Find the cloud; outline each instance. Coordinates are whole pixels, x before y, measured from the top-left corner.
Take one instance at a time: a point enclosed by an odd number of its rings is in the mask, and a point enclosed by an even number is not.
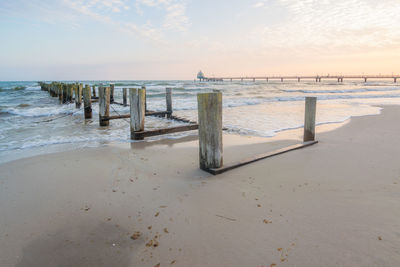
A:
[[[397,45],[400,45],[400,20],[400,2],[393,0],[380,1],[362,0],[321,0],[317,1],[311,0],[277,0],[273,3],[284,9],[288,19],[279,22],[272,25],[268,25],[260,26],[253,30],[250,36],[253,43],[261,43],[264,48],[285,48],[297,50],[305,49],[312,50],[319,52],[328,51],[333,49],[356,50],[362,48],[380,48]],[[263,8],[267,9],[271,7],[270,1],[258,1],[252,6],[255,8]]]
[[[144,38],[164,44],[167,42],[163,38],[165,31],[177,31],[179,32],[186,31],[190,25],[189,20],[185,13],[186,11],[186,2],[181,0],[137,0],[132,5],[132,1],[124,0],[63,0],[68,7],[80,13],[88,16],[100,22],[109,24],[124,32],[133,33]],[[132,6],[133,6],[138,14],[145,17],[144,7],[151,8],[155,8],[163,10],[165,14],[162,24],[154,26],[151,22],[153,18],[151,17],[144,23],[141,24],[133,21],[122,21],[116,13],[118,14],[131,9]]]
[[[144,15],[142,7],[144,6],[157,8],[161,9],[165,11],[165,16],[164,21],[162,27],[167,30],[184,31],[188,30],[191,25],[189,19],[186,15],[186,5],[187,5],[186,1],[178,0],[137,0],[135,6],[137,10],[140,15]]]

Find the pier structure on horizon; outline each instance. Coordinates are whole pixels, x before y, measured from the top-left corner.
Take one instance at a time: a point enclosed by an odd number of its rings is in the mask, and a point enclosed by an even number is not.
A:
[[[242,81],[246,80],[250,80],[254,81],[259,80],[266,80],[267,82],[270,80],[280,80],[282,83],[285,80],[296,80],[299,82],[302,80],[315,80],[316,82],[320,82],[324,79],[334,79],[341,83],[345,79],[362,79],[366,82],[370,79],[392,79],[396,84],[398,79],[400,79],[400,75],[340,75],[310,75],[300,76],[296,75],[282,76],[238,76],[216,77],[206,77],[201,70],[196,77],[201,81],[209,81],[213,82],[218,81],[224,81],[228,80],[229,81],[238,80]]]

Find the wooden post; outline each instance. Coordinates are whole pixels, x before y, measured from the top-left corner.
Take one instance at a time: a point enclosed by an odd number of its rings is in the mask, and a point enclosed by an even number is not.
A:
[[[67,85],[65,84],[63,84],[62,89],[62,102],[64,105],[67,101]]]
[[[305,113],[304,132],[304,136],[303,141],[305,142],[310,141],[314,141],[315,139],[315,129],[316,109],[316,102],[317,98],[315,97],[306,97],[305,102]]]
[[[101,86],[100,88],[99,86],[99,122],[100,126],[108,126],[109,124],[109,120],[105,120],[102,118],[110,116],[109,115],[110,103],[110,87],[105,87]]]
[[[70,84],[68,88],[69,89],[68,92],[68,102],[70,103],[72,102],[73,94],[74,85],[72,84]]]
[[[123,88],[123,106],[127,106],[127,88]]]
[[[75,85],[75,102],[76,108],[80,108],[81,107],[82,99],[83,84],[81,82],[79,85]]]
[[[114,101],[114,90],[115,84],[110,84],[110,103],[113,103]]]
[[[84,108],[84,115],[85,119],[91,119],[92,117],[91,97],[91,90],[89,85],[85,85],[85,88],[83,88],[83,92]]]
[[[199,153],[200,167],[201,169],[218,168],[222,167],[223,163],[223,154],[222,131],[222,92],[214,92],[212,93],[201,93],[197,94],[198,106],[199,139]]]
[[[140,88],[145,90],[145,111],[149,110],[147,108],[147,97],[146,88],[147,87],[143,86]]]
[[[93,90],[92,88],[93,92],[93,97],[96,97],[96,94],[95,85],[93,85]]]
[[[170,118],[172,114],[172,88],[166,88],[166,111],[169,112],[167,115],[168,118]]]
[[[144,130],[145,110],[145,89],[142,89],[130,88],[129,94],[130,104],[130,121],[131,139],[134,140],[140,140],[144,138],[142,137],[135,137],[135,132]]]
[[[63,101],[63,85],[62,83],[58,85],[58,93],[59,103],[61,104]]]
[[[65,103],[68,104],[70,100],[70,84],[67,84],[66,87],[66,96]]]

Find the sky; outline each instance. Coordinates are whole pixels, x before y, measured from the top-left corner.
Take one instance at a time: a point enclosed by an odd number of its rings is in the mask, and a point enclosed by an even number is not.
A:
[[[212,0],[16,0],[0,0],[0,80],[133,80],[194,79],[200,69],[209,77],[222,76],[345,74],[400,74],[400,0]]]

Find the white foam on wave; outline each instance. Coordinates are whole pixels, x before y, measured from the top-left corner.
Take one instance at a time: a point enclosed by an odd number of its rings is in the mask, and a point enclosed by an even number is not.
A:
[[[41,107],[11,107],[2,109],[3,114],[5,112],[11,114],[26,117],[35,117],[52,116],[64,114],[71,114],[75,112],[73,103],[68,105],[51,106]]]

